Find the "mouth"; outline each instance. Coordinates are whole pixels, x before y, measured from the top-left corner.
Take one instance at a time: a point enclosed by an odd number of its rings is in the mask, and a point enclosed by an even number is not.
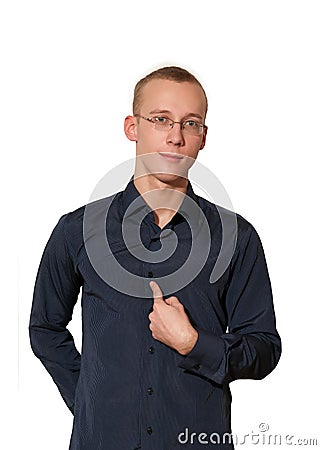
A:
[[[183,159],[185,157],[182,155],[180,155],[176,153],[166,152],[160,152],[159,154],[163,157],[169,161],[174,161],[172,162],[178,161]]]

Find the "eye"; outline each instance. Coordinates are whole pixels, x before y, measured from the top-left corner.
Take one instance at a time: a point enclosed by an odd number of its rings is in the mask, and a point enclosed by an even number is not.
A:
[[[184,124],[185,126],[186,127],[193,128],[197,128],[200,124],[198,122],[191,120],[187,120],[187,122],[186,120]]]
[[[153,119],[155,122],[156,123],[162,124],[163,125],[168,123],[169,119],[165,117],[159,116],[155,117]]]

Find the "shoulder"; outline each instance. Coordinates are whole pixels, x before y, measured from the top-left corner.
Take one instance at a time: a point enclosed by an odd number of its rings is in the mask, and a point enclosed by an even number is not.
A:
[[[76,233],[82,232],[84,220],[88,217],[93,215],[94,213],[102,215],[107,213],[109,207],[114,201],[114,199],[118,199],[121,192],[99,199],[88,203],[81,206],[74,210],[64,214],[60,217],[59,222],[61,222],[64,228],[65,233],[69,235]]]
[[[237,237],[237,246],[251,239],[259,240],[259,237],[254,225],[240,214],[230,209],[223,207],[204,198],[198,196],[199,204],[205,215],[209,223],[211,230],[216,230],[218,225],[222,229],[223,226],[225,233],[228,229],[230,234],[234,230]]]
[[[77,234],[82,233],[82,227],[84,214],[86,205],[84,205],[72,211],[66,213],[61,216],[58,223],[60,224],[66,237],[66,238],[77,235]]]
[[[81,206],[76,209],[66,213],[61,216],[56,227],[59,234],[64,240],[68,248],[71,255],[75,256],[79,255],[80,251],[84,246],[84,235],[88,237],[90,234],[90,228],[97,226],[98,223],[104,223],[109,208],[115,197],[118,197],[119,193],[90,202]]]

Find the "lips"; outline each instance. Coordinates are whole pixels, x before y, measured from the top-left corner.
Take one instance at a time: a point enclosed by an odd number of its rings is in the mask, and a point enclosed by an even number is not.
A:
[[[180,160],[184,158],[183,156],[176,153],[166,152],[160,152],[159,154],[163,157],[168,160],[175,161],[176,161]]]

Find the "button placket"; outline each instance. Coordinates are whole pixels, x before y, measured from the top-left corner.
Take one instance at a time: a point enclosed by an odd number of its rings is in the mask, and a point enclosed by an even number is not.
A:
[[[143,362],[142,371],[143,369],[141,391],[142,395],[142,412],[141,421],[142,425],[141,430],[141,444],[143,449],[145,444],[149,449],[152,444],[152,440],[157,439],[157,435],[155,427],[155,416],[157,409],[157,397],[155,394],[157,390],[157,386],[154,386],[155,380],[154,375],[157,371],[157,367],[158,361],[155,357],[156,347],[155,342],[147,325],[146,334],[146,339],[144,339]],[[150,302],[147,303],[144,314],[147,319],[150,312],[151,312],[152,302],[152,297]],[[147,263],[145,266],[145,275],[150,273]]]
[[[156,387],[152,385],[154,378],[153,374],[157,371],[155,364],[158,365],[158,361],[154,359],[156,350],[155,342],[152,337],[149,328],[148,331],[148,337],[144,353],[144,362],[143,383],[142,387],[144,392],[143,397],[143,415],[142,420],[145,424],[145,437],[147,446],[151,445],[150,439],[155,439],[155,427],[153,426],[155,419],[155,412],[157,397],[154,393],[157,391]],[[144,275],[147,279],[147,289],[150,289],[150,298],[151,302],[149,311],[146,307],[146,315],[148,316],[152,309],[153,303],[153,294],[150,288],[148,279],[158,277],[154,270],[154,265],[147,262],[143,262],[144,271]],[[159,244],[159,234],[157,237],[150,229],[150,240],[146,247],[151,251],[158,250]],[[144,435],[141,435],[142,443],[144,442]],[[142,432],[144,429],[142,426]]]

